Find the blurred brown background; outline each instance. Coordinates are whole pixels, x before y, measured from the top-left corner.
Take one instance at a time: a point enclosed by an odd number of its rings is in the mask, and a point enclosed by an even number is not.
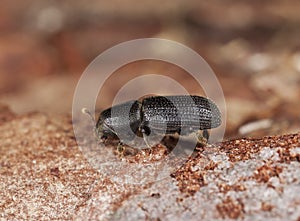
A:
[[[34,111],[57,113],[71,113],[73,94],[77,81],[88,64],[100,53],[118,43],[138,38],[153,37],[167,38],[184,44],[196,51],[208,62],[218,77],[224,90],[227,107],[227,123],[226,138],[249,136],[257,137],[265,135],[289,133],[300,131],[300,87],[300,2],[296,0],[248,1],[215,0],[209,1],[190,1],[176,0],[163,2],[154,0],[149,2],[129,0],[119,1],[37,1],[27,0],[15,2],[3,0],[0,9],[0,102],[6,104],[16,113],[23,113]],[[169,65],[151,61],[131,64],[118,70],[132,76],[146,70],[162,72],[186,83],[190,93],[196,93],[199,87],[192,83],[180,69]],[[115,94],[126,80],[122,78],[117,81],[112,79],[103,90],[104,97],[103,107],[109,106]]]

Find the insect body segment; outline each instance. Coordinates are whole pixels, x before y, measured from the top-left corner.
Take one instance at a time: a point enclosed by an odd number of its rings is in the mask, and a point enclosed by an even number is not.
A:
[[[123,138],[125,134],[126,139],[133,139],[136,134],[142,136],[145,140],[151,133],[158,134],[173,134],[178,133],[182,135],[188,135],[192,133],[196,133],[200,130],[203,131],[203,135],[208,141],[208,129],[215,128],[221,124],[221,115],[217,106],[210,100],[206,98],[198,96],[178,95],[180,96],[155,96],[146,98],[141,101],[129,101],[112,107],[101,112],[100,116],[96,125],[96,132],[98,137],[117,136]],[[128,131],[129,126],[131,131]]]
[[[216,105],[206,98],[197,96],[169,96],[165,97],[161,96],[157,96],[144,99],[142,104],[143,112],[143,123],[150,122],[152,126],[152,128],[158,130],[163,127],[166,122],[167,126],[167,130],[165,131],[168,135],[179,131],[182,135],[186,135],[194,131],[201,130],[209,129],[217,127],[221,124],[221,120],[220,113]]]

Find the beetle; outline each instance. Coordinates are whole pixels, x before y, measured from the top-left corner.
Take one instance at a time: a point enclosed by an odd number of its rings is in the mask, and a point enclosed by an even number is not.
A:
[[[143,137],[148,147],[150,147],[147,141],[147,138],[151,133],[156,134],[173,135],[177,133],[181,135],[188,135],[192,133],[196,134],[199,143],[206,143],[209,138],[208,130],[220,126],[222,122],[221,119],[221,114],[217,106],[214,102],[207,98],[199,96],[183,95],[177,95],[173,96],[153,96],[145,98],[141,101],[135,100],[130,101],[116,105],[101,112],[95,127],[95,132],[98,139],[104,139],[112,136],[120,138],[120,144],[123,141],[121,137],[132,141],[136,135]]]

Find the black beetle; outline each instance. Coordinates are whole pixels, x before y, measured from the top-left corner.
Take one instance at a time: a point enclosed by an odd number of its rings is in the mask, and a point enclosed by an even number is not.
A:
[[[203,140],[207,141],[209,137],[208,129],[215,128],[221,125],[221,115],[219,110],[215,103],[205,97],[184,95],[178,95],[176,96],[154,96],[145,98],[141,101],[135,100],[126,102],[107,109],[101,112],[95,128],[97,138],[106,138],[110,136],[115,136],[120,137],[125,135],[126,139],[133,139],[132,135],[138,135],[143,137],[149,148],[149,146],[146,138],[152,133],[162,133],[171,135],[177,133],[181,135],[188,135],[192,133],[197,133],[198,142],[203,143]],[[131,135],[127,135],[128,129],[131,129]]]

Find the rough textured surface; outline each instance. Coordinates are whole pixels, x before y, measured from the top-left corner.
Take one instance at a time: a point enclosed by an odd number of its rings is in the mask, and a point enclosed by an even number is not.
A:
[[[111,220],[222,220],[230,219],[249,220],[300,220],[300,134],[266,137],[259,139],[244,139],[228,141],[219,144],[209,145],[198,152],[177,170],[172,172],[166,178],[156,182],[140,185],[116,182],[104,175],[103,171],[97,171],[90,166],[77,146],[72,131],[72,127],[69,116],[47,115],[39,113],[33,113],[20,116],[15,116],[6,109],[1,107],[1,119],[7,119],[0,122],[0,217],[6,219],[71,219],[84,220],[88,219]],[[150,157],[166,153],[157,151],[163,146],[158,146],[152,151],[146,151],[133,157],[124,156],[120,160],[130,161],[133,168]],[[108,150],[112,152],[114,148],[107,146]],[[96,156],[104,159],[107,156]],[[157,156],[156,161],[161,159]]]

